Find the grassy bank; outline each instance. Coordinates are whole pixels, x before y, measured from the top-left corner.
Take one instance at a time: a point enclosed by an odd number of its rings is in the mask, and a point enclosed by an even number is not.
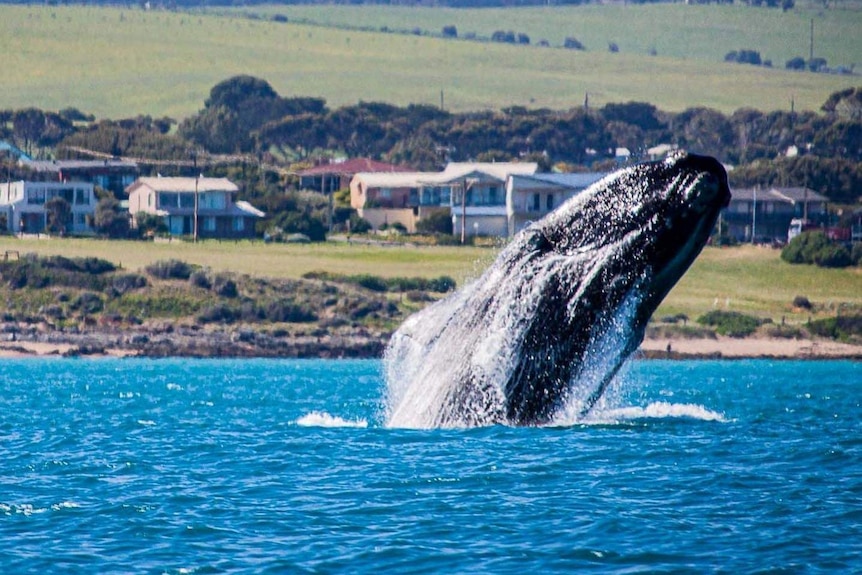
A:
[[[457,16],[459,29],[483,31],[505,27],[533,34],[534,43],[546,34],[556,45],[563,35],[579,37],[591,50],[587,52],[551,48],[449,40],[436,37],[361,31],[204,13],[183,13],[83,6],[0,6],[0,42],[4,55],[4,77],[0,108],[39,107],[54,110],[72,106],[101,117],[125,117],[143,114],[181,118],[200,110],[213,84],[241,72],[265,78],[283,95],[324,96],[332,106],[368,101],[438,104],[443,90],[447,110],[497,109],[512,105],[565,109],[582,104],[588,92],[591,105],[634,100],[650,102],[669,112],[693,106],[708,106],[727,112],[746,106],[766,110],[788,108],[792,97],[798,109],[817,110],[832,92],[858,84],[858,77],[788,72],[780,68],[791,55],[808,55],[807,19],[770,10],[711,12],[719,8],[674,6],[668,13],[637,7],[622,15],[620,7],[574,8],[547,10],[416,12],[408,17],[429,17],[423,28],[436,31],[442,21]],[[817,52],[835,65],[862,60],[857,36],[859,12],[825,13],[818,21]],[[772,69],[720,62],[725,52],[743,48],[758,49],[779,67]],[[348,20],[360,16],[329,5],[323,9]],[[369,27],[382,26],[384,13],[370,13]],[[608,41],[620,43],[620,54],[608,53]],[[645,45],[656,49],[657,56],[646,55]]]
[[[414,276],[429,278],[447,275],[455,279],[459,286],[478,275],[493,259],[494,251],[486,248],[432,247],[402,247],[333,243],[318,245],[293,245],[244,242],[159,243],[123,242],[73,239],[55,240],[22,240],[6,236],[0,239],[0,256],[8,250],[72,257],[101,257],[131,272],[140,272],[144,267],[157,261],[175,259],[206,267],[216,272],[227,271],[279,279],[297,279],[307,272],[320,270],[340,274],[371,274],[385,277]],[[733,248],[707,248],[671,293],[656,314],[656,318],[683,313],[694,319],[714,309],[741,311],[779,322],[783,316],[789,323],[804,323],[811,317],[835,316],[840,310],[862,309],[862,269],[829,270],[808,266],[793,266],[779,259],[779,251],[766,248],[744,246]],[[793,308],[792,302],[796,296],[805,296],[815,305],[813,310]]]

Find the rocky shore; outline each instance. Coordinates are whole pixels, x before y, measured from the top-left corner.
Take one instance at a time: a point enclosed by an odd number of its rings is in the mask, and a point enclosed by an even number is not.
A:
[[[235,326],[206,329],[196,325],[176,325],[166,322],[154,322],[144,325],[119,328],[103,327],[85,330],[56,330],[45,324],[21,325],[13,323],[0,324],[0,357],[40,357],[49,356],[82,357],[116,356],[213,358],[380,358],[390,336],[390,332],[348,327],[337,330],[312,330],[308,332],[294,332],[255,329],[245,326]],[[862,361],[862,346],[828,340],[769,338],[763,337],[733,338],[718,336],[714,338],[647,338],[640,347],[639,356],[646,359],[731,359],[754,358],[789,359],[849,359]]]

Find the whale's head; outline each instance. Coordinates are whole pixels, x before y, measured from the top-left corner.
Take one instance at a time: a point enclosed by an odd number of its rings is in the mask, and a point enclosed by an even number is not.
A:
[[[601,254],[610,272],[642,278],[649,274],[649,281],[643,283],[643,306],[650,314],[685,272],[707,242],[722,208],[727,207],[731,196],[725,169],[715,158],[690,154],[680,154],[661,161],[641,164],[617,172],[597,183],[537,224],[535,232],[541,234],[553,252],[567,254]]]

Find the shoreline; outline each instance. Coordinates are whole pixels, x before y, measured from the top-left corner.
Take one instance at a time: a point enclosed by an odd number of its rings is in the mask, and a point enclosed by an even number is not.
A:
[[[362,341],[340,341],[294,342],[279,349],[261,349],[236,340],[230,345],[196,345],[164,348],[117,346],[67,341],[0,341],[0,359],[64,357],[99,358],[125,358],[130,357],[153,358],[265,358],[380,359],[387,338],[367,338]],[[693,360],[716,360],[766,359],[781,360],[845,360],[862,361],[862,346],[822,339],[788,339],[753,337],[739,339],[719,336],[715,338],[655,338],[645,339],[633,357],[640,359]]]

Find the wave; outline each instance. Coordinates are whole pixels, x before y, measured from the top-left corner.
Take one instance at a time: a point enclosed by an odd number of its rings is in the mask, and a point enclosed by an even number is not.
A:
[[[693,404],[678,404],[666,402],[653,402],[644,407],[635,406],[615,408],[600,409],[593,412],[585,419],[573,420],[557,420],[553,425],[558,426],[581,425],[598,425],[617,424],[623,422],[650,419],[687,419],[703,421],[726,422],[724,415],[699,405]]]
[[[317,427],[340,428],[344,427],[353,428],[368,428],[368,423],[365,419],[349,420],[331,415],[325,412],[319,412],[315,411],[301,417],[296,420],[296,425],[304,427]]]

